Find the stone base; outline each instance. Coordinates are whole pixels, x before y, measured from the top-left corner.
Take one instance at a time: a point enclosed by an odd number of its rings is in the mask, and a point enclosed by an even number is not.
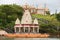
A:
[[[40,34],[36,33],[38,34],[30,33],[22,33],[20,34],[5,34],[4,36],[11,38],[45,38],[49,37],[49,34]]]

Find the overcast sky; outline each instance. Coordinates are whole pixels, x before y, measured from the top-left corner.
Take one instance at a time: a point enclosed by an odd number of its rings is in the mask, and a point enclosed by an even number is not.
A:
[[[51,13],[54,13],[57,8],[57,12],[59,12],[60,10],[60,0],[0,0],[0,4],[15,4],[22,5],[26,4],[26,3],[30,5],[34,5],[36,8],[39,4],[39,6],[44,7],[44,4],[46,4],[46,5],[50,10]]]

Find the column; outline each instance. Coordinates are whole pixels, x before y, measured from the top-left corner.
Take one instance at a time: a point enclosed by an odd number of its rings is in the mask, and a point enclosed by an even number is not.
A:
[[[19,28],[19,34],[20,32],[20,26]]]
[[[37,33],[39,33],[39,27],[37,27]]]
[[[16,34],[16,27],[14,27],[15,32]]]
[[[30,34],[30,27],[28,27],[28,31]]]
[[[33,28],[33,34],[34,32],[34,26]]]
[[[25,26],[24,28],[24,33],[25,31]]]

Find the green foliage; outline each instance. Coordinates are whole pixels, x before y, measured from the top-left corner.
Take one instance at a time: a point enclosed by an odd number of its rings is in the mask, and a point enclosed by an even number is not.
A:
[[[50,11],[46,11],[46,14],[49,15],[50,15]]]
[[[56,17],[59,22],[60,20],[60,13],[56,14]]]
[[[23,10],[24,12],[23,8],[17,5],[13,4],[14,5],[0,5],[0,28],[5,30],[5,28],[8,28],[9,30],[13,30],[14,25],[15,21],[17,18],[17,17],[20,18],[20,21],[23,14]]]
[[[35,17],[39,19],[40,31],[42,31],[44,34],[44,32],[49,33],[56,33],[60,31],[58,31],[60,28],[60,23],[57,19],[55,15],[42,15],[36,14],[32,14],[32,17]],[[57,30],[57,28],[58,28],[58,29]]]

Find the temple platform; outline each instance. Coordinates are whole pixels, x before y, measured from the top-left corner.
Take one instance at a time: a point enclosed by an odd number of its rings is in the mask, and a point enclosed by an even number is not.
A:
[[[40,34],[28,33],[22,33],[20,34],[4,34],[5,37],[14,38],[47,38],[51,35],[47,34]]]

